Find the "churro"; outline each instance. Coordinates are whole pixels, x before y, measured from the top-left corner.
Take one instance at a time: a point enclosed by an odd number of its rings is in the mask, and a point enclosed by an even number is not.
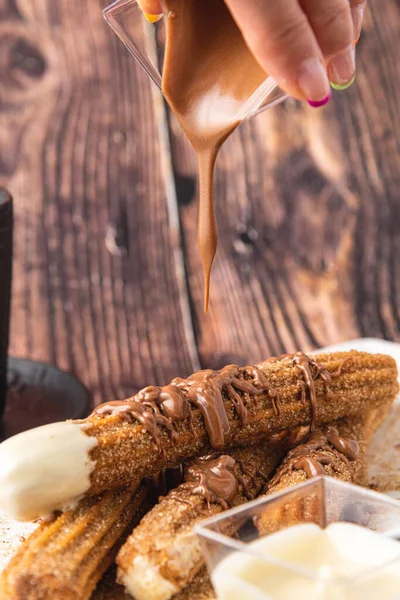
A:
[[[118,579],[136,600],[167,600],[185,588],[204,564],[204,560],[199,541],[193,530],[195,524],[230,507],[239,505],[255,497],[262,489],[265,482],[285,455],[289,445],[289,435],[281,439],[235,450],[230,453],[194,461],[185,471],[185,481],[165,497],[146,515],[121,549],[117,557],[118,571]]]
[[[59,437],[53,425],[12,438],[0,445],[0,508],[15,518],[31,518],[61,507],[83,495],[94,495],[107,490],[140,482],[144,477],[177,465],[183,461],[234,446],[245,445],[283,430],[308,424],[312,427],[377,407],[394,398],[398,391],[396,363],[390,356],[354,352],[326,354],[311,358],[301,353],[270,360],[257,366],[240,368],[231,364],[219,371],[201,371],[184,380],[177,378],[165,387],[147,387],[128,401],[107,403],[98,407],[90,417],[84,420],[67,423],[80,443],[79,479],[67,457],[60,461]],[[46,502],[41,498],[46,488]],[[36,442],[32,448],[32,436]]]
[[[55,518],[53,522],[43,522],[20,547],[3,572],[0,579],[0,600],[88,600],[100,578],[113,561],[120,546],[119,541],[130,524],[137,523],[143,514],[149,485],[144,482],[135,492],[133,487],[114,491],[82,500],[77,506]]]
[[[386,405],[355,417],[341,419],[308,434],[305,440],[289,451],[287,456],[273,478],[268,482],[264,491],[267,495],[287,489],[318,475],[328,475],[346,482],[359,483],[363,473],[363,461],[365,453],[372,436],[385,417],[391,405]],[[301,500],[284,505],[280,505],[273,511],[268,510],[255,521],[260,534],[272,533],[283,526],[288,526],[310,518],[314,522],[318,510],[322,510],[321,503],[312,496]]]

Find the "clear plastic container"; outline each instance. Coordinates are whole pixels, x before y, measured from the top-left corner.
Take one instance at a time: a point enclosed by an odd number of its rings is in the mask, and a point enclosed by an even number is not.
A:
[[[165,19],[161,18],[158,22],[152,24],[147,21],[135,0],[118,0],[103,10],[103,14],[107,22],[153,81],[161,89],[165,42]],[[272,77],[268,77],[245,103],[242,108],[238,117],[240,121],[246,120],[283,101],[287,96],[278,86]]]
[[[397,539],[400,534],[400,503],[386,496],[327,477],[318,477],[298,486],[225,512],[202,523],[195,529],[199,536],[213,582],[220,599],[241,600],[286,600],[290,598],[314,600],[392,600],[400,599],[400,545]]]

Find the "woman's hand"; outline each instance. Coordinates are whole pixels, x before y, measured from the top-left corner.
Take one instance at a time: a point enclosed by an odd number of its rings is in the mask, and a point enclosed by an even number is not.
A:
[[[355,45],[360,35],[366,0],[225,0],[252,51],[260,63],[265,69],[287,93],[316,107],[327,103],[330,96],[330,84],[336,89],[347,89],[355,79]],[[160,0],[138,0],[149,20],[156,20],[161,11]]]

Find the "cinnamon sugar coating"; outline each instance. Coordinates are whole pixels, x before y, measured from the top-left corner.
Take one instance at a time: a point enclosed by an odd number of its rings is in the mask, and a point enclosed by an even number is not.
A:
[[[92,473],[89,494],[96,494],[105,490],[123,486],[179,464],[183,461],[213,452],[201,412],[190,404],[190,417],[173,423],[174,437],[166,427],[159,425],[157,441],[138,421],[124,419],[118,414],[102,416],[94,415],[79,423],[84,425],[86,434],[97,438],[98,444],[90,454],[96,465]],[[226,397],[226,392],[222,389],[223,404],[230,430],[225,437],[225,448],[249,444],[283,430],[310,424],[313,412],[308,395],[304,393],[304,378],[301,369],[289,357],[273,362],[264,362],[257,366],[268,383],[268,391],[254,395],[236,390],[246,406],[246,421],[241,420],[234,402]],[[321,424],[362,412],[381,405],[396,396],[398,389],[396,363],[391,357],[353,351],[349,352],[319,355],[315,359],[329,374],[335,374],[328,386],[320,374],[315,372],[313,381],[317,406],[315,422]],[[271,397],[271,389],[277,394]]]
[[[236,493],[225,507],[216,497],[210,497],[202,486],[207,486],[208,482],[184,483],[158,502],[135,529],[119,553],[117,559],[119,580],[137,600],[165,600],[184,589],[193,579],[205,563],[199,540],[192,529],[199,521],[221,512],[226,508],[239,505],[257,496],[265,484],[266,478],[270,476],[284,456],[289,446],[289,440],[287,435],[274,443],[264,442],[259,445],[240,448],[231,452],[228,457],[233,464],[233,472],[236,479]],[[223,465],[228,461],[208,459],[203,463],[224,480],[225,476]],[[203,466],[201,473],[205,472],[207,467]],[[233,477],[229,471],[228,476]]]
[[[0,579],[0,599],[7,600],[88,600],[100,578],[113,561],[120,546],[119,541],[128,527],[139,520],[143,513],[148,486],[143,483],[135,492],[133,487],[121,490],[117,490],[83,500],[75,507],[58,516],[51,522],[43,522],[20,547],[3,572]]]
[[[377,429],[387,414],[391,405],[387,403],[378,409],[374,409],[360,415],[339,420],[333,424],[340,436],[347,440],[353,440],[357,442],[360,451],[350,460],[344,455],[337,451],[334,445],[329,442],[317,451],[310,450],[310,444],[308,440],[299,444],[296,449],[298,456],[307,457],[321,464],[326,474],[342,481],[353,483],[359,483],[363,473],[363,462],[366,450],[373,434]],[[317,499],[311,496],[301,500],[281,505],[273,511],[269,510],[255,521],[261,536],[278,530],[283,526],[288,526],[309,520],[313,522],[321,507]],[[290,452],[277,471],[274,477],[266,486],[266,494],[268,495],[285,490],[305,481],[310,477],[310,473],[293,459],[293,452]],[[322,426],[318,434],[323,435],[332,425]]]

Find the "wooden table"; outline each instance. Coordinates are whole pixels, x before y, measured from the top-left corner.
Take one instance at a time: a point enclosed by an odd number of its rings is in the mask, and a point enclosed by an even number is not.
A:
[[[178,374],[184,376],[199,367],[218,367],[227,362],[250,363],[279,352],[311,348],[360,336],[400,339],[400,3],[395,0],[372,2],[358,51],[358,82],[347,92],[337,93],[327,109],[316,111],[289,101],[239,128],[221,152],[216,180],[216,198],[220,243],[213,275],[212,307],[208,316],[202,313],[202,276],[196,244],[197,195],[194,157],[174,120],[167,122],[159,99],[144,75],[102,19],[100,0],[0,0],[0,182],[14,194],[16,219],[11,353],[48,361],[76,374],[94,391],[96,402],[110,397],[125,397],[147,384],[167,381]]]

